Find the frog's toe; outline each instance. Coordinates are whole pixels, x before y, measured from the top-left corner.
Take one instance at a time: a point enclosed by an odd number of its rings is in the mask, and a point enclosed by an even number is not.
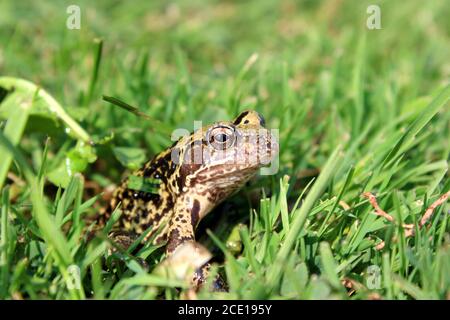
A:
[[[210,274],[210,268],[211,264],[207,263],[197,270],[194,275],[193,280],[194,287],[195,287],[197,291],[201,289],[205,284]],[[227,292],[228,290],[228,286],[225,281],[220,275],[221,274],[217,274],[212,281],[211,287],[210,290],[216,292]]]

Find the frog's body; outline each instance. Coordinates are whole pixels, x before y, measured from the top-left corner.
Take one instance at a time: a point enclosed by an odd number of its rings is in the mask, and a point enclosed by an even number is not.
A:
[[[120,202],[122,213],[116,229],[138,235],[151,227],[152,231],[145,238],[149,239],[157,229],[159,233],[155,239],[157,243],[167,240],[166,252],[170,255],[179,245],[187,241],[195,241],[195,229],[200,220],[218,204],[245,184],[263,164],[268,164],[278,150],[278,146],[272,135],[264,127],[264,119],[256,111],[245,111],[231,122],[218,122],[196,131],[189,136],[182,137],[171,147],[158,155],[132,175],[159,182],[158,187],[154,192],[148,192],[130,189],[130,178],[126,178],[114,193],[103,218],[107,218]]]

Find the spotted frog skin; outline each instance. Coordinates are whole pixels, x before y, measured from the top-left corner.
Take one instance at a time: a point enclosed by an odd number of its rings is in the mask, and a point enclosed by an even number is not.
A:
[[[181,244],[195,241],[195,230],[200,220],[222,201],[242,187],[264,164],[268,164],[278,151],[278,143],[265,127],[264,119],[259,113],[249,110],[243,112],[232,121],[216,122],[181,138],[169,148],[158,155],[133,174],[133,176],[159,181],[157,189],[151,192],[130,189],[130,178],[125,178],[115,191],[107,209],[101,218],[105,222],[120,203],[122,214],[114,229],[138,236],[151,227],[151,231],[143,241],[153,238],[156,244],[167,242],[166,253],[169,257]],[[156,237],[152,237],[157,230]]]

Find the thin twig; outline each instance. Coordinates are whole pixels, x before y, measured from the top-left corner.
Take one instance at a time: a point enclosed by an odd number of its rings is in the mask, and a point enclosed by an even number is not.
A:
[[[386,219],[391,222],[394,222],[394,218],[379,207],[376,197],[371,193],[370,192],[366,192],[361,195],[366,198],[367,198],[374,209],[375,209],[375,213],[376,215],[384,217]]]
[[[382,241],[377,245],[375,247],[376,250],[380,250],[384,248],[385,246],[385,241]]]
[[[368,199],[370,203],[374,208],[375,210],[375,214],[383,217],[389,221],[395,223],[395,219],[391,215],[387,213],[379,207],[376,197],[371,193],[370,192],[366,192],[362,194],[362,196]],[[411,229],[414,228],[414,224],[403,224],[403,228],[407,229]]]
[[[377,216],[381,216],[385,218],[385,219],[395,223],[395,221],[394,217],[382,209],[380,207],[378,204],[377,199],[373,194],[369,192],[366,192],[361,195],[366,198],[367,198],[372,206],[375,209],[375,213]],[[410,224],[404,223],[403,225],[402,223],[403,229],[409,230],[414,228],[414,224]]]
[[[422,228],[431,217],[435,209],[446,201],[450,196],[450,190],[440,197],[428,207],[421,219],[419,224],[419,228]],[[375,214],[383,217],[389,221],[395,223],[395,219],[389,214],[380,208],[376,198],[371,192],[366,192],[361,195],[368,199],[370,203],[375,210]],[[415,232],[414,228],[414,224],[403,224],[403,228],[405,229],[405,237],[413,236]],[[385,245],[384,241],[380,242],[374,249],[379,250],[383,249]]]
[[[432,204],[429,206],[422,218],[419,225],[421,227],[430,219],[433,213],[436,208],[437,207],[442,204],[448,199],[450,195],[450,191],[448,191],[448,192],[444,194]]]

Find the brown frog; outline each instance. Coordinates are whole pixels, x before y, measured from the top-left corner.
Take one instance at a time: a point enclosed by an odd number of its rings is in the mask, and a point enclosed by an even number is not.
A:
[[[232,121],[217,122],[197,130],[190,135],[181,138],[169,148],[159,154],[131,176],[124,179],[121,184],[115,191],[107,209],[102,216],[101,221],[106,221],[117,206],[121,203],[122,214],[114,229],[135,238],[151,227],[151,232],[145,237],[146,241],[158,230],[157,236],[153,238],[156,243],[167,242],[166,253],[169,257],[181,244],[195,241],[195,230],[200,220],[222,201],[242,187],[250,178],[256,174],[259,168],[269,163],[278,152],[278,143],[269,130],[265,129],[264,118],[257,112],[250,110],[243,112]],[[198,270],[194,279],[201,285],[208,266]],[[136,179],[146,182],[152,187],[146,189],[135,185]]]

